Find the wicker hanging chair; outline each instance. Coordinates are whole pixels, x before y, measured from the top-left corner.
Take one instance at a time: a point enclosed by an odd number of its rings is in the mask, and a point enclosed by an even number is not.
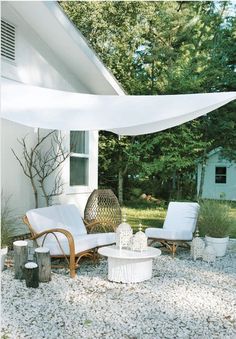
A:
[[[87,202],[84,213],[84,218],[86,223],[90,223],[95,221],[99,222],[99,226],[96,226],[96,232],[100,230],[101,232],[114,231],[121,222],[122,217],[121,213],[121,209],[117,198],[111,189],[95,189],[91,194]]]

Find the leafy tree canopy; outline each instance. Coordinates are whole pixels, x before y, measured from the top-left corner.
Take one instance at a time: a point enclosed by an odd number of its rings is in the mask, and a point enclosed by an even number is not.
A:
[[[84,35],[103,62],[113,73],[128,94],[173,94],[224,91],[235,90],[236,40],[236,28],[235,5],[228,1],[220,2],[202,1],[108,1],[74,2],[67,1],[60,4],[71,19]],[[183,186],[183,178],[189,177],[193,178],[196,162],[214,147],[222,146],[227,157],[236,160],[236,124],[235,103],[232,103],[205,117],[172,129],[154,134],[132,138],[128,137],[119,138],[107,132],[100,132],[100,173],[99,178],[100,184],[112,186],[117,184],[120,174],[132,185],[132,179],[138,177],[139,183],[135,182],[136,187],[145,177],[152,189],[154,178],[156,186],[163,187],[164,183],[167,191]]]

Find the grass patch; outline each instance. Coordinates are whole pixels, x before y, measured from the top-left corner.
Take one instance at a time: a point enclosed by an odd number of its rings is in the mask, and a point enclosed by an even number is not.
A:
[[[229,234],[231,238],[235,238],[236,240],[236,203],[235,206],[234,204],[232,208],[231,206],[230,212],[230,216],[231,216],[233,220],[232,224],[230,228]]]
[[[125,212],[127,221],[135,231],[138,230],[138,226],[141,221],[143,228],[143,230],[147,228],[148,227],[162,227],[165,217],[166,213],[166,209],[162,208],[154,207],[145,208],[145,209],[138,207],[137,208],[133,207],[123,207],[122,210],[123,215]]]

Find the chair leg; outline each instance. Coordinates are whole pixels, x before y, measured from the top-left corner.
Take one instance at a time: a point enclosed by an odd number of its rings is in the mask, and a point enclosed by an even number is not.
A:
[[[71,268],[70,269],[70,277],[73,278],[76,276],[76,273],[75,269]]]
[[[178,241],[176,242],[160,239],[150,239],[149,246],[153,245],[156,242],[160,243],[162,246],[163,247],[167,248],[172,254],[173,259],[174,258],[177,250],[178,245],[179,247],[179,243]]]
[[[178,244],[174,243],[172,245],[172,253],[173,259],[175,256],[175,254],[177,249],[177,245]]]
[[[74,278],[76,274],[76,269],[75,271],[76,265],[75,260],[75,256],[72,252],[70,255],[69,270],[70,268],[70,277],[73,278]]]
[[[93,258],[92,256],[93,260],[94,265],[98,264],[99,260],[99,258],[98,249],[96,249],[98,248],[94,249],[93,254]]]

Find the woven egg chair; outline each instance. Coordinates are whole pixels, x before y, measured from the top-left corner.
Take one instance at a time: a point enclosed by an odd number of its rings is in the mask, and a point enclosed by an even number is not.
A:
[[[84,213],[84,218],[85,222],[90,224],[95,221],[100,223],[96,227],[96,232],[100,231],[101,232],[115,231],[117,227],[121,222],[122,217],[121,210],[119,203],[117,198],[111,189],[95,189],[91,194],[87,202]],[[93,229],[91,229],[90,233],[93,233]]]

